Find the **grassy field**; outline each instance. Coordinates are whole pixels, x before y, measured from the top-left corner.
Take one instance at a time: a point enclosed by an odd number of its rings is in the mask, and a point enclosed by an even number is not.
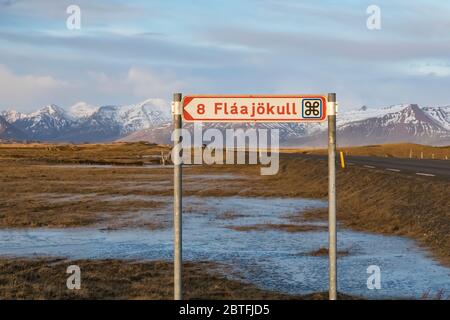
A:
[[[108,164],[115,165],[140,165],[160,163],[161,152],[166,153],[171,149],[167,146],[141,142],[132,144],[122,143],[100,144],[39,144],[37,143],[23,144],[14,143],[10,144],[0,144],[0,161],[8,160],[23,163],[44,163],[67,164],[97,164],[104,165]]]
[[[170,227],[164,219],[150,213],[161,205],[157,200],[150,200],[138,196],[172,196],[172,171],[170,167],[148,170],[135,165],[117,167],[99,166],[94,168],[50,165],[56,159],[61,162],[105,159],[117,161],[122,164],[149,155],[158,155],[162,150],[167,152],[167,147],[141,143],[129,144],[58,146],[62,151],[53,151],[56,146],[42,145],[2,145],[0,163],[0,199],[3,209],[0,213],[0,227],[65,227],[97,225],[107,228],[119,228],[138,224],[153,228]],[[408,236],[431,248],[433,253],[446,263],[450,263],[450,184],[446,181],[401,175],[391,172],[379,172],[356,167],[351,167],[338,171],[337,181],[338,189],[338,218],[341,225],[357,230]],[[220,165],[187,167],[184,171],[184,194],[199,196],[246,196],[327,198],[327,161],[315,161],[304,159],[290,159],[281,155],[279,174],[272,176],[260,176],[259,165]],[[252,226],[247,230],[275,228],[291,231],[297,229],[296,225]],[[234,174],[237,178],[223,181],[201,178],[218,174]],[[310,218],[325,218],[325,211],[311,213]],[[390,150],[394,146],[388,145],[385,150]],[[184,208],[185,212],[189,213],[190,208]],[[142,215],[143,209],[148,214]]]
[[[28,260],[18,259],[0,260],[0,299],[173,299],[173,264],[164,261],[146,262],[139,262],[116,260],[84,260],[68,261],[61,258]],[[217,266],[209,262],[200,262],[196,263],[184,263],[183,268],[184,299],[234,299],[238,300],[247,299],[282,299],[323,300],[328,298],[328,293],[319,293],[302,296],[288,295],[259,289],[252,285],[244,282],[227,279],[215,270]],[[81,290],[68,290],[65,282],[69,276],[65,271],[69,265],[78,265],[81,270]],[[347,295],[339,295],[339,299],[356,299]]]

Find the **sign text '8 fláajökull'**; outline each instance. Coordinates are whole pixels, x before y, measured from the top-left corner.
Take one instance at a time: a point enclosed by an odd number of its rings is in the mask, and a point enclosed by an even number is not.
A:
[[[190,122],[279,122],[320,122],[325,120],[327,116],[327,98],[323,95],[219,95],[215,96],[211,95],[190,95],[183,98],[183,117],[185,121]]]

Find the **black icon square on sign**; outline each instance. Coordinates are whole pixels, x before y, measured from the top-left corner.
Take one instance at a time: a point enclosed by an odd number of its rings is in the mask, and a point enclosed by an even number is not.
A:
[[[302,102],[302,117],[306,119],[321,119],[322,117],[322,100],[320,99],[303,99]]]

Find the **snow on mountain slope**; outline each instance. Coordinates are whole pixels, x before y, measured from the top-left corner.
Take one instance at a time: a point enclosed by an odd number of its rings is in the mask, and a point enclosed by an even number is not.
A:
[[[412,104],[405,107],[399,111],[386,114],[383,116],[350,123],[348,123],[339,129],[344,130],[349,127],[353,127],[356,128],[364,126],[371,129],[366,131],[366,135],[373,137],[379,135],[390,136],[398,138],[402,137],[406,138],[411,137],[425,137],[432,138],[436,136],[446,135],[446,129],[440,125],[415,104]]]
[[[8,111],[2,111],[0,114],[7,122],[12,123],[24,117],[26,117],[26,114],[14,110],[10,110]]]
[[[118,106],[102,106],[89,117],[78,119],[78,121],[74,123],[70,130],[63,135],[60,135],[57,139],[62,141],[85,142],[101,142],[114,140],[120,138],[121,134],[121,125],[117,120]]]
[[[44,139],[52,139],[65,131],[70,130],[74,122],[68,114],[61,108],[55,105],[48,105],[35,112],[28,114],[23,114],[18,117],[11,123],[30,137],[37,140]]]
[[[99,107],[95,107],[88,104],[84,102],[78,102],[78,103],[70,107],[68,112],[73,118],[78,119],[86,118],[90,116],[99,109],[97,108]]]
[[[409,142],[427,144],[450,144],[450,131],[440,124],[434,117],[430,116],[431,111],[426,112],[417,105],[413,104],[407,105],[397,105],[368,112],[368,118],[361,117],[361,113],[369,110],[362,110],[355,112],[355,116],[342,112],[338,114],[338,118],[342,118],[338,123],[338,142],[340,146],[349,145],[362,145],[401,142]],[[323,131],[314,135],[291,141],[290,144],[301,143],[309,146],[326,144],[326,126]],[[351,121],[352,118],[361,120]]]
[[[122,133],[127,134],[138,130],[147,129],[164,123],[170,121],[171,117],[171,109],[169,104],[165,100],[159,99],[149,99],[141,103],[134,105],[125,106],[118,108],[117,116],[116,120],[122,125]]]
[[[450,130],[450,106],[443,106],[441,107],[424,107],[423,110],[429,117],[433,119],[440,125],[447,130]]]
[[[379,118],[391,113],[396,113],[401,111],[410,105],[408,104],[396,104],[398,105],[384,106],[386,107],[375,108],[363,107],[357,110],[347,110],[344,108],[340,108],[339,117],[337,117],[338,125],[343,125],[347,123],[359,121],[371,118]]]

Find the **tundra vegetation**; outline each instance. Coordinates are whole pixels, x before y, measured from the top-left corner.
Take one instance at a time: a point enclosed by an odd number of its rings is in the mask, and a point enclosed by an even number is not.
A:
[[[112,144],[57,145],[43,144],[0,144],[0,228],[45,227],[56,228],[91,226],[109,229],[140,227],[151,229],[170,228],[170,223],[160,215],[154,214],[162,204],[153,198],[149,200],[147,196],[172,196],[172,171],[170,166],[159,166],[149,170],[146,165],[161,164],[161,154],[168,155],[170,146],[141,143],[116,143]],[[442,264],[450,265],[450,181],[409,176],[386,171],[382,172],[355,167],[337,171],[339,226],[356,230],[410,237],[429,250]],[[171,264],[166,262],[83,261],[84,279],[91,285],[74,293],[65,289],[65,280],[58,281],[59,277],[67,277],[63,267],[77,262],[46,258],[32,260],[1,258],[0,262],[0,298],[171,298]],[[297,158],[281,153],[280,158],[280,171],[274,176],[261,176],[259,165],[221,165],[187,166],[184,171],[184,192],[185,196],[298,197],[327,199],[327,161]],[[206,263],[187,263],[185,272],[188,290],[185,296],[189,298],[325,298],[324,293],[303,297],[291,296],[260,290],[248,284],[227,279],[214,270],[218,267],[211,264],[206,273]],[[290,215],[288,224],[257,225],[240,228],[241,232],[276,229],[286,232],[309,232],[299,222],[327,219],[327,211],[316,209],[306,213]],[[348,149],[348,151],[377,155],[406,156],[411,146],[382,146]],[[246,213],[227,212],[222,219],[233,219]],[[207,179],[212,175],[233,175],[233,179]],[[326,248],[310,255],[326,255]],[[186,206],[185,214],[191,213]]]

